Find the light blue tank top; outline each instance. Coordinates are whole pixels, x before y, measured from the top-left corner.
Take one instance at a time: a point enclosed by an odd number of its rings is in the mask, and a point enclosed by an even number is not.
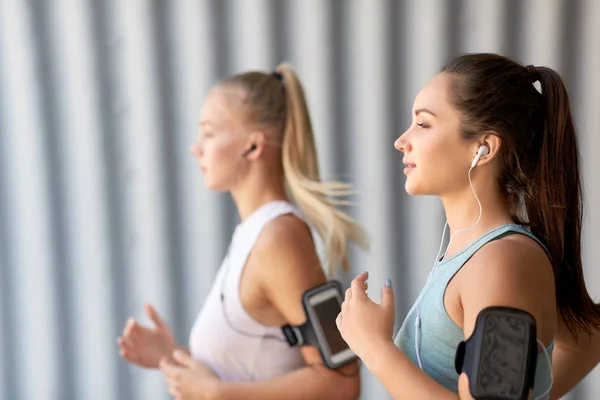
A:
[[[414,363],[418,365],[415,346],[415,324],[418,304],[421,299],[420,314],[421,323],[419,337],[419,353],[424,371],[439,383],[453,392],[458,393],[458,375],[455,370],[454,363],[457,345],[465,339],[463,330],[454,323],[446,312],[443,301],[445,289],[452,278],[469,259],[485,244],[511,234],[523,234],[535,240],[548,252],[544,245],[528,230],[522,226],[509,224],[500,226],[485,234],[469,246],[453,256],[438,263],[431,275],[428,283],[422,290],[417,300],[408,313],[395,339],[395,345],[405,353]],[[536,399],[542,394],[547,391],[551,383],[551,367],[543,351],[538,354],[532,399]],[[552,359],[553,341],[547,348],[548,357]],[[547,400],[550,395],[546,395],[542,399]]]

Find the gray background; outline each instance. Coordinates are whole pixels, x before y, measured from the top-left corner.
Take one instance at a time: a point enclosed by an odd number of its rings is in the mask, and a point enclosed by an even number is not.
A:
[[[583,252],[589,290],[596,299],[600,293],[600,273],[593,250],[600,238],[600,197],[600,135],[600,2],[595,0],[502,1],[498,0],[289,0],[168,0],[62,0],[50,1],[0,0],[0,400],[36,399],[167,399],[160,374],[129,367],[118,356],[115,341],[127,316],[141,317],[142,303],[152,301],[174,326],[178,339],[184,342],[221,260],[238,216],[228,196],[205,191],[198,168],[186,149],[196,135],[198,111],[209,86],[220,77],[250,69],[269,70],[282,60],[292,61],[304,83],[313,118],[324,178],[346,179],[358,188],[358,207],[351,210],[372,236],[371,253],[353,252],[353,274],[368,268],[375,287],[391,276],[397,295],[397,327],[423,284],[436,254],[444,221],[442,207],[436,198],[411,198],[404,193],[401,155],[392,148],[393,141],[408,126],[413,97],[449,56],[466,51],[496,51],[524,62],[554,67],[562,74],[569,88],[580,139],[587,200]],[[569,399],[597,399],[600,372],[598,368]],[[364,370],[363,399],[386,399],[386,394],[369,373]]]

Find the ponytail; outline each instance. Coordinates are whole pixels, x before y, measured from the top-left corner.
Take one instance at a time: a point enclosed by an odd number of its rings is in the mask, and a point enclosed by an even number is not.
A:
[[[561,318],[574,337],[579,330],[590,334],[593,329],[600,328],[600,306],[591,299],[585,285],[581,257],[582,193],[577,138],[571,113],[567,91],[559,75],[550,68],[529,66],[525,67],[510,59],[496,54],[481,53],[461,55],[453,59],[442,68],[442,72],[451,75],[450,100],[461,115],[461,136],[466,140],[476,140],[485,132],[492,132],[503,140],[499,155],[498,184],[506,197],[514,222],[528,226],[534,235],[544,242],[550,254],[555,280],[557,306]],[[540,83],[541,91],[535,88],[536,80]]]
[[[270,132],[278,132],[277,142],[282,139],[282,164],[284,176],[288,189],[295,201],[323,241],[328,262],[327,269],[329,275],[334,275],[339,265],[345,273],[349,267],[347,245],[348,241],[353,241],[363,248],[367,247],[366,237],[360,226],[349,216],[335,207],[350,204],[344,197],[351,194],[350,185],[340,182],[321,182],[319,173],[317,155],[311,123],[302,87],[290,64],[285,63],[278,66],[274,72],[270,74],[254,71],[243,73],[226,78],[220,82],[219,87],[237,90],[235,98],[242,107],[245,120],[248,124],[265,128]]]
[[[535,67],[542,89],[543,103],[543,130],[539,160],[532,182],[532,194],[525,203],[532,232],[544,240],[551,254],[555,277],[557,301],[560,315],[573,335],[578,329],[591,334],[591,328],[600,326],[600,306],[591,299],[585,285],[581,257],[581,233],[583,206],[578,147],[576,133],[570,109],[569,96],[560,76],[552,69],[544,67]]]
[[[364,233],[360,226],[348,215],[336,208],[336,206],[349,204],[342,198],[351,194],[351,189],[348,184],[340,182],[321,182],[320,177],[315,142],[310,118],[303,89],[295,73],[290,65],[283,63],[276,68],[276,72],[282,76],[286,94],[287,110],[283,138],[282,157],[284,176],[293,197],[308,219],[315,228],[324,242],[329,262],[328,271],[333,274],[334,268],[340,265],[345,273],[349,267],[347,251],[347,243],[350,239],[363,247],[367,248],[367,241]]]

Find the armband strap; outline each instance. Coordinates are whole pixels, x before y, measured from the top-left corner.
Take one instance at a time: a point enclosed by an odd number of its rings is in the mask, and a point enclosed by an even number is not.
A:
[[[290,347],[300,347],[308,345],[316,347],[319,347],[318,340],[309,319],[305,324],[301,325],[294,326],[287,324],[281,328],[284,335]]]
[[[461,342],[458,346],[455,359],[455,369],[458,374],[465,372],[469,379],[469,389],[472,396],[476,399],[526,400],[530,390],[533,386],[537,359],[536,322],[532,315],[522,310],[506,307],[489,307],[482,310],[477,316],[475,329],[469,339]]]

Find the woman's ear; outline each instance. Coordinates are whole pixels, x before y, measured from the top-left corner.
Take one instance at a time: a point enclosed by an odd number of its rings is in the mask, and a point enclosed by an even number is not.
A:
[[[496,158],[499,153],[500,149],[502,145],[502,139],[498,135],[490,133],[485,135],[482,141],[478,141],[480,147],[482,145],[488,148],[487,154],[480,155],[479,161],[476,165],[484,165]]]
[[[263,132],[259,131],[255,131],[250,134],[247,141],[246,148],[243,154],[246,159],[255,160],[259,158],[263,152],[267,143],[266,142],[266,138]]]

